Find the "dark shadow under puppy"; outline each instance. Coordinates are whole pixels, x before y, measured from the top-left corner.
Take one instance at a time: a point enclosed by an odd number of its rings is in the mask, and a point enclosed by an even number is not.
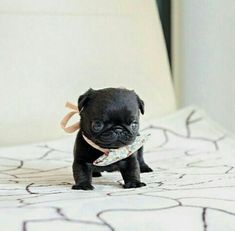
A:
[[[135,188],[145,186],[145,183],[140,181],[140,172],[151,172],[152,170],[145,162],[143,156],[143,147],[125,159],[109,165],[100,167],[91,164],[104,153],[87,143],[84,137],[86,137],[101,148],[114,149],[129,145],[134,142],[139,131],[139,110],[143,115],[144,111],[144,103],[135,92],[126,89],[114,88],[105,88],[107,89],[96,90],[90,89],[84,94],[79,97],[78,102],[78,106],[80,111],[81,121],[81,128],[77,135],[74,148],[73,177],[74,175],[75,184],[71,189],[91,190],[93,189],[92,182],[92,176],[96,177],[100,177],[102,171],[106,171],[110,172],[115,171],[120,171],[124,181],[123,188]]]

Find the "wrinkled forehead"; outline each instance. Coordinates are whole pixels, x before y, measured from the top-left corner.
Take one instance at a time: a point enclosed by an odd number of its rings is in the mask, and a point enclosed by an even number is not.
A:
[[[112,97],[113,96],[107,97],[102,97],[102,95],[98,95],[91,100],[91,104],[89,106],[89,110],[93,118],[96,117],[103,117],[104,120],[111,118],[114,119],[118,119],[123,120],[136,117],[139,115],[139,111],[138,104],[136,98],[136,96],[132,95],[127,95],[126,97],[122,96],[118,96]]]
[[[123,91],[125,92],[119,91],[109,91],[105,92],[101,91],[102,92],[97,92],[97,94],[93,95],[92,102],[97,105],[104,106],[112,108],[113,107],[115,108],[131,107],[133,108],[137,106],[137,98],[135,94],[133,92],[129,91]]]

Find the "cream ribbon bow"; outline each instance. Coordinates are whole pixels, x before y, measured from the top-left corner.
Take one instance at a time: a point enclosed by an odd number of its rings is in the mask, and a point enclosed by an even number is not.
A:
[[[69,102],[66,102],[65,107],[66,107],[73,110],[74,111],[69,112],[62,120],[60,124],[62,129],[66,132],[69,133],[71,133],[75,132],[75,131],[80,129],[80,122],[78,122],[72,125],[67,127],[67,124],[68,122],[71,118],[73,116],[76,114],[80,114],[80,112],[78,108],[79,107]]]

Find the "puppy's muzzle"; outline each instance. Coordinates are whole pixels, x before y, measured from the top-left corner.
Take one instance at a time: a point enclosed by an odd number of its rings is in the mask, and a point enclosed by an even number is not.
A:
[[[103,146],[111,148],[118,148],[122,146],[127,145],[133,142],[134,140],[134,136],[130,133],[132,132],[128,131],[120,126],[116,126],[109,130],[104,132],[97,137],[97,143],[98,143]]]

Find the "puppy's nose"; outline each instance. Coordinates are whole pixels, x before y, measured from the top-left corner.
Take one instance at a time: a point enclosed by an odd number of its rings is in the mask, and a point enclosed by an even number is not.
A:
[[[117,133],[121,133],[123,130],[121,126],[116,126],[115,129],[116,134]]]

